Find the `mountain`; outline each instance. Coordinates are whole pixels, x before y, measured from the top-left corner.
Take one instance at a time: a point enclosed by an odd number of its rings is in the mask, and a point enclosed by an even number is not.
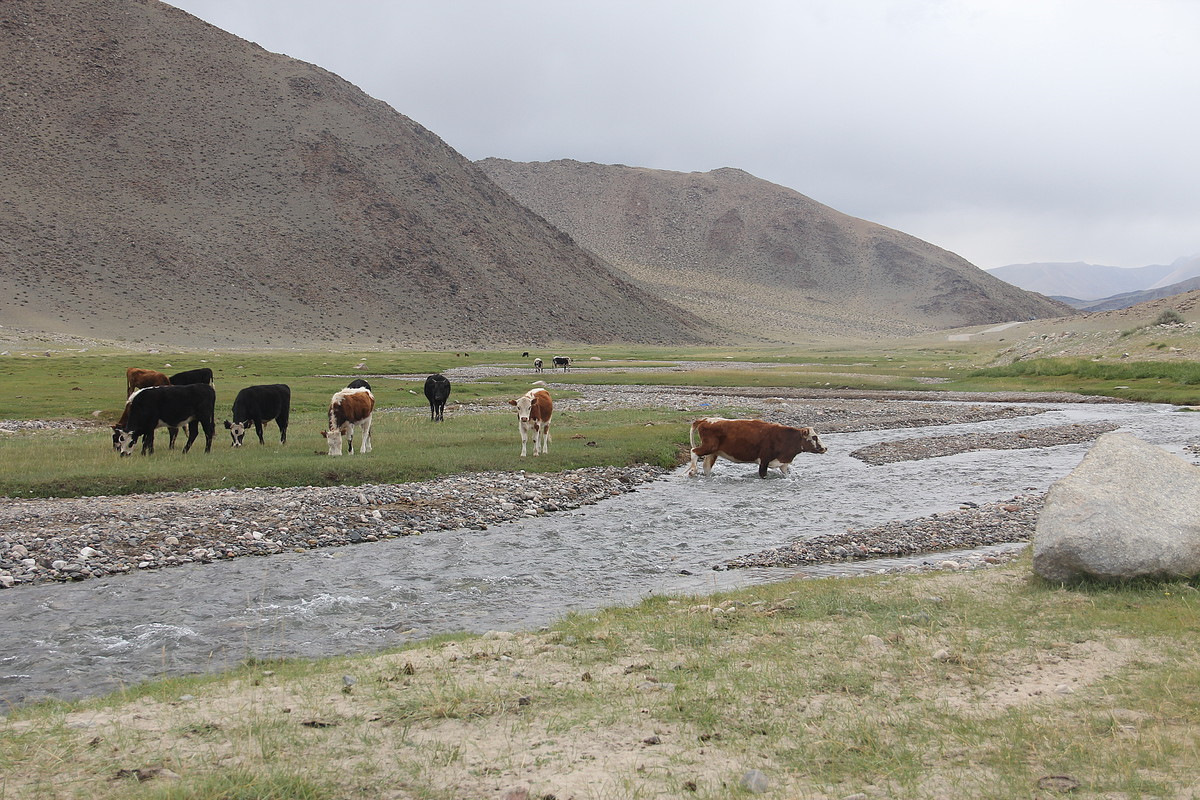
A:
[[[1179,259],[1169,265],[1153,265],[1135,268],[1125,268],[1089,264],[1081,262],[1012,264],[989,270],[992,275],[1021,288],[1051,296],[1067,298],[1080,301],[1093,301],[1112,297],[1116,295],[1158,288],[1183,281],[1200,275],[1200,255]],[[1071,303],[1082,307],[1087,303]]]
[[[1122,309],[1160,299],[1191,292],[1200,289],[1200,275],[1159,288],[1154,288],[1141,291],[1123,293],[1092,301],[1076,301],[1069,304],[1080,310],[1090,312]]]
[[[1004,283],[956,255],[907,234],[837,212],[793,190],[759,179],[741,170],[725,168],[703,173],[684,173],[564,160],[532,164],[489,158],[476,163],[514,197],[582,244],[634,277],[642,286],[718,325],[760,339],[793,341],[805,338],[884,337],[953,327],[1071,314],[1069,307]]]
[[[4,325],[131,341],[206,346],[238,346],[343,343],[476,347],[549,341],[674,343],[706,340],[714,334],[696,318],[644,290],[517,202],[430,131],[320,67],[266,51],[157,0],[5,0],[0,6],[0,71],[5,85],[0,112],[0,320]]]

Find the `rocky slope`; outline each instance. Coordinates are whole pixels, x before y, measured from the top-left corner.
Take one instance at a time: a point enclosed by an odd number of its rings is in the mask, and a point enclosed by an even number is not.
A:
[[[794,341],[808,338],[877,337],[1073,313],[1067,306],[1000,281],[956,255],[904,233],[843,214],[798,193],[729,167],[705,173],[684,173],[570,161],[526,163],[487,158],[478,163],[489,176],[519,200],[584,245],[635,277],[641,284],[714,323],[760,339]]]
[[[711,335],[688,314],[650,295],[519,204],[431,132],[324,69],[264,50],[156,0],[8,0],[0,6],[0,267],[0,319],[6,325],[128,341],[215,346],[338,343],[473,346],[569,341],[687,342]]]

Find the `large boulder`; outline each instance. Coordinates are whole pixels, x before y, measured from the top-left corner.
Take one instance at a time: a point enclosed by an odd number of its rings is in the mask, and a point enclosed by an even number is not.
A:
[[[1101,436],[1074,471],[1051,486],[1037,524],[1034,540],[1033,568],[1037,574],[1051,581],[1072,582],[1087,578],[1116,581],[1144,578],[1168,578],[1200,576],[1200,468],[1126,433],[1116,432]]]

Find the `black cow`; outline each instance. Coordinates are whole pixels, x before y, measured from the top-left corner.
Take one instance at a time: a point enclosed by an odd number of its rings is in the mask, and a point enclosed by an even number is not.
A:
[[[249,386],[239,391],[234,401],[232,409],[232,421],[225,420],[224,425],[231,433],[233,447],[239,447],[243,444],[244,436],[250,422],[253,424],[261,445],[265,443],[263,435],[263,425],[274,418],[279,429],[281,444],[285,444],[290,411],[290,386],[283,384]]]
[[[142,438],[142,455],[152,454],[154,449],[154,431],[159,425],[175,429],[187,423],[189,436],[182,452],[187,453],[198,434],[198,428],[202,425],[206,438],[205,452],[209,452],[215,430],[215,391],[210,384],[191,384],[180,386],[164,386],[141,389],[128,398],[125,427],[113,426],[119,453],[123,456],[131,455],[138,439]]]
[[[570,357],[556,356],[553,359],[553,365],[555,368],[562,367],[563,371],[566,372],[571,362]]]
[[[346,388],[351,389],[365,388],[366,389],[371,390],[370,383],[363,379],[354,379],[348,384]]]
[[[214,385],[214,378],[212,368],[203,367],[178,373],[169,377],[171,385],[207,384]]]
[[[430,404],[431,414],[431,421],[443,421],[444,408],[451,391],[451,383],[443,374],[432,374],[426,380],[424,386],[424,393]]]

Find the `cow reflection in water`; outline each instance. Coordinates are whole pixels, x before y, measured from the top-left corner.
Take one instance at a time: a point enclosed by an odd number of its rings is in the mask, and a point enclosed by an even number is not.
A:
[[[756,419],[735,420],[716,417],[697,419],[692,423],[690,431],[691,457],[688,475],[695,476],[699,457],[704,459],[703,474],[708,476],[718,456],[737,463],[757,462],[759,478],[765,478],[769,468],[774,467],[786,476],[792,461],[801,452],[824,454],[827,449],[820,441],[816,432],[810,427],[797,428]],[[697,434],[701,444],[696,445]]]

